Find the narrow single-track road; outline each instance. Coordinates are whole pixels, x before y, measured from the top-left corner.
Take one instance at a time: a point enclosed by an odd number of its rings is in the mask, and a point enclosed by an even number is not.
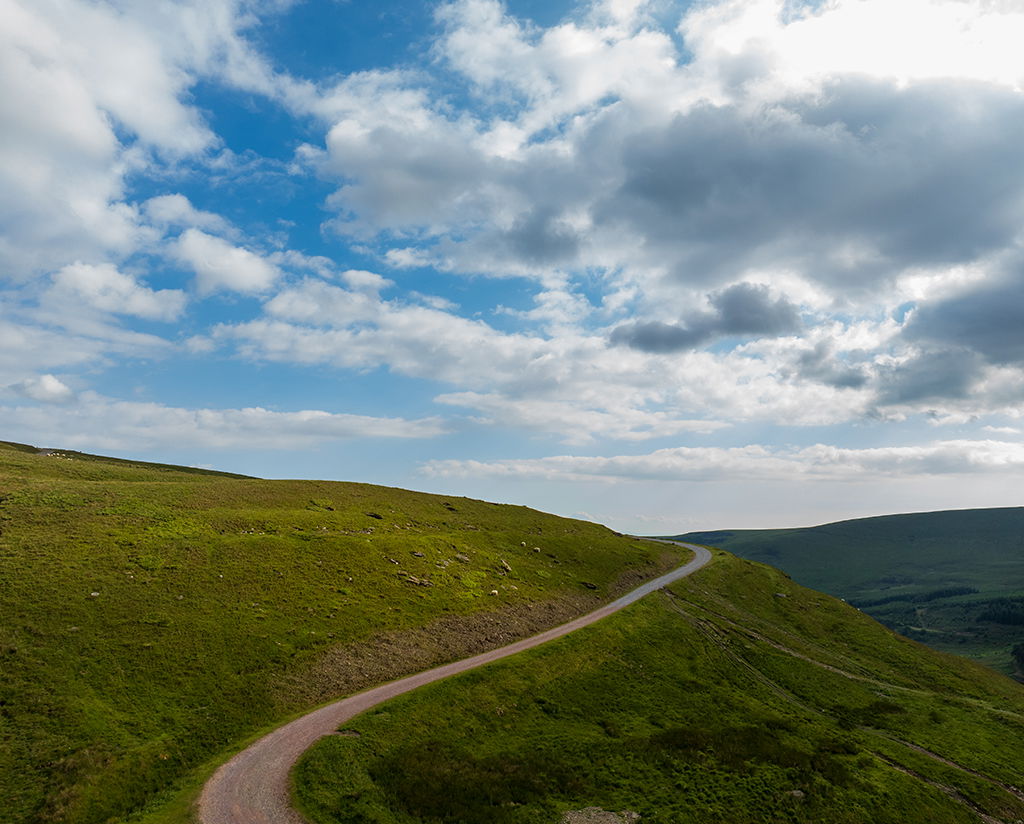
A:
[[[702,568],[711,560],[711,553],[703,547],[679,543],[695,553],[695,557],[683,566],[644,584],[616,600],[586,615],[542,633],[506,646],[381,685],[320,708],[281,727],[260,739],[219,768],[205,786],[199,800],[199,817],[202,824],[307,824],[290,804],[290,771],[302,754],[319,739],[336,731],[340,725],[357,715],[391,698],[422,686],[538,646],[600,620],[651,593]]]

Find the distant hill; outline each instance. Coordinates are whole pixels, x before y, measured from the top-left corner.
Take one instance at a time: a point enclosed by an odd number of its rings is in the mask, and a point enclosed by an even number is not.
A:
[[[83,462],[88,462],[108,465],[112,467],[135,468],[151,472],[168,472],[179,475],[203,475],[227,478],[252,478],[250,476],[196,467],[189,467],[116,458],[85,453],[74,450],[46,448],[41,448],[30,445],[7,441],[0,441],[0,447],[27,454]]]
[[[1008,674],[1024,674],[1024,507],[946,511],[865,518],[800,529],[738,530],[686,533],[680,539],[723,548],[736,555],[776,566],[804,585],[843,598],[898,632],[934,647],[970,657]]]
[[[346,723],[346,735],[324,737],[300,763],[296,773],[297,797],[314,824],[461,822],[468,824],[540,824],[637,821],[641,824],[978,824],[1010,824],[1024,817],[1024,687],[976,663],[907,641],[837,599],[801,588],[778,571],[722,552],[703,570],[580,632],[511,659],[401,697]]]
[[[683,552],[616,534],[603,527],[518,507],[353,483],[275,481],[0,442],[0,820],[5,824],[107,824],[136,818],[144,810],[172,810],[162,821],[188,822],[188,804],[206,773],[247,737],[327,699],[536,632],[575,616],[677,563]]]

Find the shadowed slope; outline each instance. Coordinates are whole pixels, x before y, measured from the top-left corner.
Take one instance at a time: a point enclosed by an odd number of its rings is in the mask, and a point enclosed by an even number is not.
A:
[[[939,653],[893,634],[846,604],[796,585],[778,571],[721,553],[710,566],[596,625],[510,660],[407,695],[347,723],[346,735],[324,738],[299,765],[297,794],[315,824],[428,824],[457,821],[469,824],[539,824],[559,821],[565,812],[593,807],[639,812],[643,824],[743,824],[770,821],[870,824],[1016,822],[1024,811],[1024,688],[972,662]]]
[[[804,585],[844,598],[900,633],[942,650],[971,657],[1010,675],[1021,666],[1011,655],[1014,645],[1024,645],[1024,507],[919,513],[860,519],[800,529],[770,530],[727,530],[689,534],[678,538],[721,547],[739,556],[778,566]]]

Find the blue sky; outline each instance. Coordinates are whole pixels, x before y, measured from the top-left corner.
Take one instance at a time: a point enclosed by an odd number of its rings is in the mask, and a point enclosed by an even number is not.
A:
[[[337,0],[198,0],[159,5],[142,0],[0,0],[0,438],[277,477],[357,480],[518,503],[646,534],[734,526],[784,526],[900,511],[1019,504],[1024,471],[1024,146],[1023,12],[1013,4],[971,0],[706,0],[360,2]]]

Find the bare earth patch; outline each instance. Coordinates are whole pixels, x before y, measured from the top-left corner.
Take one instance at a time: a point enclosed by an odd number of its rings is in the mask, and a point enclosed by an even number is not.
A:
[[[631,811],[622,811],[618,813],[606,811],[598,807],[588,807],[581,810],[565,812],[559,824],[632,824],[639,821],[641,817],[638,813]]]
[[[471,656],[535,634],[597,608],[608,599],[596,593],[559,593],[557,597],[547,601],[511,605],[489,612],[445,616],[423,627],[381,633],[364,641],[329,648],[312,660],[281,679],[274,687],[280,706],[285,710],[318,704],[451,661]],[[643,582],[672,569],[679,561],[679,552],[665,551],[654,564],[622,573],[608,590],[614,597],[627,592]]]

